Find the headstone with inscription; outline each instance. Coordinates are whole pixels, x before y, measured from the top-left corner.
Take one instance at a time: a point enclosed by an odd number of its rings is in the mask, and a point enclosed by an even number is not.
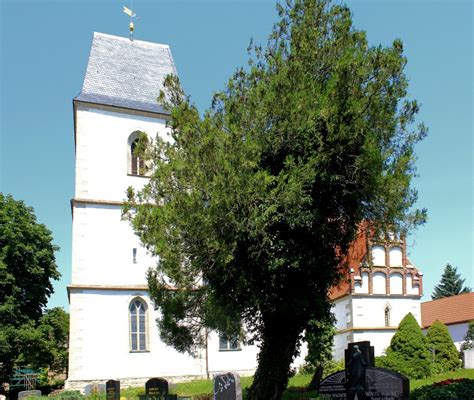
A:
[[[359,342],[349,344],[348,348],[345,352],[345,370],[337,372],[325,378],[321,383],[319,388],[319,392],[322,397],[326,399],[355,400],[408,400],[409,396],[409,380],[401,374],[374,366],[374,347],[370,346],[370,342]]]
[[[140,400],[177,400],[177,395],[167,393],[169,389],[168,383],[165,379],[159,378],[153,378],[146,381],[145,387],[146,395],[139,395]]]
[[[116,380],[108,380],[106,383],[106,399],[109,400],[119,400],[120,398],[120,381]]]
[[[221,374],[214,376],[213,400],[242,400],[242,390],[240,382],[240,377],[237,373],[233,372],[228,372],[230,373]]]
[[[18,394],[18,399],[23,399],[29,397],[41,397],[41,395],[42,395],[40,390],[27,390],[23,391],[20,391]]]

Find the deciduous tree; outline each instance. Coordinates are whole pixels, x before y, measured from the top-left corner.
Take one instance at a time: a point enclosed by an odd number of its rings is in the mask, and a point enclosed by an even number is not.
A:
[[[0,332],[0,381],[7,381],[18,358],[27,351],[28,345],[36,334],[36,326],[42,315],[48,299],[53,291],[52,280],[60,277],[55,260],[55,252],[59,248],[53,244],[51,232],[42,224],[37,222],[33,209],[27,206],[21,201],[14,200],[12,196],[0,194],[0,319],[1,323]]]
[[[411,127],[420,105],[415,101],[406,99],[408,83],[403,71],[406,63],[402,42],[396,39],[390,47],[369,46],[365,33],[353,27],[349,8],[323,0],[295,0],[278,7],[279,19],[271,34],[267,48],[254,47],[248,68],[238,69],[222,92],[216,93],[212,106],[203,117],[182,90],[177,77],[168,77],[165,83],[168,92],[159,98],[170,111],[170,140],[156,139],[145,155],[155,166],[149,184],[137,194],[130,188],[124,211],[147,249],[159,257],[158,265],[148,273],[150,295],[162,313],[158,323],[162,339],[179,350],[192,352],[203,343],[203,329],[207,327],[231,336],[245,331],[249,340],[259,343],[258,367],[249,395],[250,399],[279,399],[287,384],[291,365],[310,321],[326,320],[330,307],[327,291],[338,282],[345,266],[341,262],[363,221],[377,221],[399,231],[423,221],[425,211],[412,210],[417,194],[409,184],[415,173],[414,145],[426,134],[425,126]]]

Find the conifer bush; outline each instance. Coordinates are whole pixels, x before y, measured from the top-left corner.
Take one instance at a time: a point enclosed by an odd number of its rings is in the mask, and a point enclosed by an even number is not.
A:
[[[384,367],[401,373],[412,379],[418,379],[426,377],[431,374],[431,355],[429,349],[427,340],[413,315],[409,312],[400,323],[397,331],[391,339],[391,343],[386,352],[386,356],[378,360],[378,366]]]
[[[433,363],[433,373],[439,373],[452,371],[460,367],[460,363],[459,354],[450,335],[447,326],[437,319],[430,327],[427,332],[427,338],[430,350],[432,351]]]

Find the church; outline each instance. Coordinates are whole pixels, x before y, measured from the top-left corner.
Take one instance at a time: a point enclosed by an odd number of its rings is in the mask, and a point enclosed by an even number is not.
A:
[[[122,387],[143,385],[150,377],[162,377],[172,381],[209,377],[221,372],[236,371],[243,375],[253,374],[257,365],[258,346],[245,346],[234,340],[224,340],[215,332],[208,332],[207,344],[196,358],[178,352],[161,341],[155,321],[158,315],[147,293],[146,272],[155,262],[134,234],[129,223],[121,219],[121,209],[127,187],[142,188],[147,181],[142,162],[133,152],[140,132],[165,137],[169,115],[157,102],[164,77],[177,72],[169,46],[99,33],[94,33],[87,67],[81,91],[73,100],[75,151],[75,192],[71,204],[73,224],[72,237],[72,276],[68,291],[70,307],[70,346],[68,377],[65,388],[82,390],[89,383],[103,383],[109,379],[119,379]],[[341,359],[348,342],[370,339],[378,355],[382,354],[401,319],[410,311],[421,324],[420,299],[422,292],[422,274],[407,259],[405,238],[394,236],[373,241],[361,231],[348,256],[350,268],[347,282],[331,291],[337,323],[334,354],[336,359]],[[294,361],[293,368],[303,365],[305,352]]]

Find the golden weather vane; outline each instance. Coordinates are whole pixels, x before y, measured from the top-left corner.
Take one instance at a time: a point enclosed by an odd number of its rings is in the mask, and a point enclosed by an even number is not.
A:
[[[133,11],[133,0],[131,0],[130,7],[130,9],[125,6],[123,6],[123,12],[129,16],[130,18],[129,28],[130,36],[130,40],[134,41],[133,40],[134,24],[134,19],[138,19],[141,17],[137,17],[137,16]]]

